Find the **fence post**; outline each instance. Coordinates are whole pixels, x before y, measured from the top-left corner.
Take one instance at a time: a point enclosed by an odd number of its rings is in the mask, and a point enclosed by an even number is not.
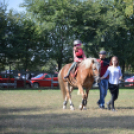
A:
[[[17,88],[17,81],[18,80],[14,79],[14,88]]]

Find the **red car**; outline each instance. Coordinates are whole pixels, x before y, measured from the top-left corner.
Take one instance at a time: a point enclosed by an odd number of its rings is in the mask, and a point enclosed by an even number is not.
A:
[[[126,79],[125,82],[134,82],[134,76],[131,77]],[[131,84],[125,84],[125,87],[130,87],[134,86],[134,83],[129,83]]]
[[[58,87],[58,79],[57,74],[54,74],[53,77],[53,79],[50,74],[46,73],[43,73],[38,75],[37,76],[32,78],[31,81],[32,86],[33,88],[46,87]]]
[[[15,79],[13,75],[3,75],[1,76],[0,77],[0,87],[6,88],[10,87],[11,88],[24,88],[25,82],[23,79]],[[30,88],[31,86],[31,82],[27,80],[26,81],[26,88]]]

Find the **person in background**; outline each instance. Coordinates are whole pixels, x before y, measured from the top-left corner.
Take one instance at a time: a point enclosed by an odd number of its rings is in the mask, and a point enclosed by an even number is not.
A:
[[[81,47],[82,43],[80,40],[75,40],[73,44],[74,45],[73,50],[74,61],[71,66],[67,74],[64,78],[65,79],[69,77],[70,72],[76,65],[78,63],[82,62],[82,60],[86,59],[85,53],[84,52]]]
[[[112,104],[112,110],[115,111],[114,102],[118,97],[119,91],[119,80],[123,79],[122,78],[122,76],[121,69],[120,69],[118,57],[114,56],[114,58],[113,56],[110,62],[110,65],[105,73],[101,78],[102,80],[108,76],[109,76],[108,80],[109,84],[109,88],[111,95],[111,99],[107,104],[107,106],[110,111],[111,107]]]
[[[108,84],[108,78],[107,76],[104,80],[103,78],[99,84],[100,96],[100,97],[97,103],[99,106],[99,108],[104,109],[105,107],[105,98],[107,94]],[[106,51],[100,51],[99,55],[100,59],[98,59],[98,63],[99,61],[101,65],[100,76],[101,77],[104,75],[109,65],[109,61],[106,57]]]
[[[18,73],[18,79],[22,79],[21,73]]]
[[[26,80],[31,80],[32,75],[31,74],[27,68],[26,73]]]

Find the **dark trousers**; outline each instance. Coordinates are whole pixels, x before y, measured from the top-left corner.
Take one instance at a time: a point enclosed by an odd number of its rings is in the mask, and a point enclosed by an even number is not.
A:
[[[111,95],[111,99],[108,103],[112,105],[112,109],[116,108],[114,106],[114,101],[118,98],[119,92],[119,84],[110,84],[109,82],[109,88]]]

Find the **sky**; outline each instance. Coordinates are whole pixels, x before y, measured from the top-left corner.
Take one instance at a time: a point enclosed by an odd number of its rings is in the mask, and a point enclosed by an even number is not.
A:
[[[25,11],[25,9],[20,7],[19,8],[19,4],[23,3],[23,0],[6,0],[6,2],[8,6],[7,5],[7,10],[12,9],[19,12],[24,11]]]

